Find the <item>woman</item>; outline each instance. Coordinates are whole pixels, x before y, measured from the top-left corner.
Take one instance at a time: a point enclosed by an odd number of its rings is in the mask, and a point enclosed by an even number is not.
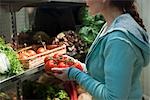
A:
[[[62,74],[58,74],[54,73],[57,78],[64,80],[68,79],[70,80],[74,80],[82,86],[85,90],[91,94],[94,100],[142,100],[142,91],[139,78],[140,78],[141,72],[143,67],[148,65],[149,61],[150,51],[150,45],[148,41],[148,38],[146,30],[143,24],[142,20],[139,16],[138,12],[137,12],[134,4],[134,0],[87,0],[86,2],[89,8],[90,13],[93,15],[100,13],[103,15],[107,23],[102,29],[100,33],[95,40],[90,49],[87,55],[85,63],[88,73],[81,72],[81,71],[75,68],[71,68],[63,69],[55,68],[52,70],[58,70],[63,72]]]

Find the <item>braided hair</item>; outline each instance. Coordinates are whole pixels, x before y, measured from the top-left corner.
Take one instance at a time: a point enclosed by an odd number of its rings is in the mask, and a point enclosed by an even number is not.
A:
[[[134,4],[135,0],[110,0],[111,4],[112,4],[117,7],[118,7],[122,10],[123,10],[124,13],[129,13],[140,26],[146,31],[145,24],[144,26],[143,21],[140,17],[135,4],[135,2]]]

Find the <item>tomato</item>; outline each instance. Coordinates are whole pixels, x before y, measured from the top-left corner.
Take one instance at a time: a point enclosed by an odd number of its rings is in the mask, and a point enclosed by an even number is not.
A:
[[[83,69],[80,63],[76,62],[74,65],[75,67],[82,71],[83,71]]]
[[[68,59],[67,62],[68,65],[70,66],[74,65],[74,61],[70,59]]]
[[[58,68],[66,68],[70,66],[64,63],[66,62],[59,62],[58,64]]]
[[[60,58],[60,54],[57,53],[53,55],[53,58]]]
[[[19,59],[27,59],[29,57],[23,53],[19,53]]]
[[[47,49],[49,49],[50,50],[55,48],[59,46],[57,45],[47,45]]]
[[[59,61],[63,62],[67,62],[67,60],[68,58],[62,55],[60,55],[59,60]]]
[[[37,54],[36,53],[34,50],[28,50],[27,52],[29,56],[33,56]]]
[[[47,55],[44,59],[44,63],[46,64],[46,62],[51,58],[48,56]]]
[[[44,47],[39,47],[37,50],[38,55],[40,53],[42,53],[46,51]]]
[[[45,71],[47,72],[51,71],[51,68],[53,68],[57,66],[58,65],[56,65],[54,60],[48,60],[45,65],[44,68],[45,66]]]
[[[20,53],[22,54],[27,56],[27,57],[31,56],[25,51],[21,52]]]

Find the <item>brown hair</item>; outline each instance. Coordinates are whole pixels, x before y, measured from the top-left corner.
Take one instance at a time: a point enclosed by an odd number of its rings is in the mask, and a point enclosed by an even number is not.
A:
[[[140,26],[146,31],[145,24],[144,26],[143,21],[140,17],[136,7],[134,3],[136,1],[134,0],[109,0],[111,1],[111,5],[112,3],[113,5],[118,7],[124,11],[124,13],[129,13]]]

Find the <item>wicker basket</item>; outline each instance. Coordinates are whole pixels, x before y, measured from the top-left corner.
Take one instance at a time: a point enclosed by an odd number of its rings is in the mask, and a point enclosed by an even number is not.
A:
[[[48,50],[45,52],[38,54],[35,55],[27,58],[28,59],[19,59],[23,65],[25,69],[26,68],[28,68],[26,69],[31,68],[44,63],[44,58],[47,56],[52,56],[57,53],[60,54],[65,54],[66,52],[66,45],[62,45],[60,46],[59,46],[53,49],[49,50]],[[28,50],[34,48],[31,46],[29,47],[27,47],[22,49],[18,51],[18,53],[24,51],[24,50]]]

